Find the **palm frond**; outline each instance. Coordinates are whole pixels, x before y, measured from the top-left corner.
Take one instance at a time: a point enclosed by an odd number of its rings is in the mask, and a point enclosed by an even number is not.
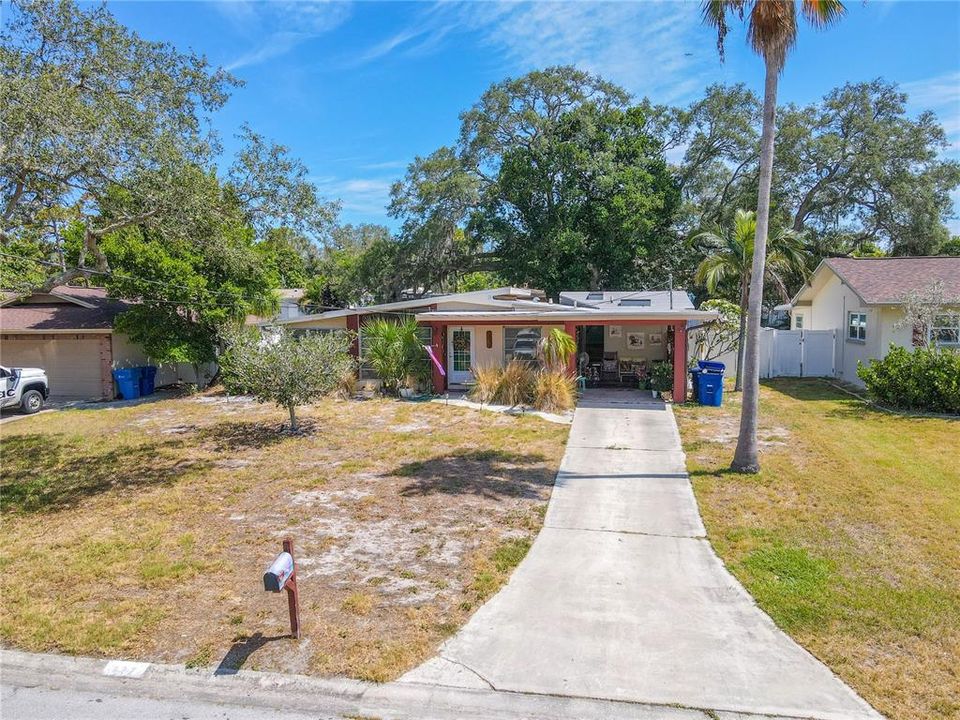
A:
[[[727,23],[727,12],[734,12],[742,20],[746,0],[705,0],[702,5],[702,14],[703,22],[717,30],[717,47],[719,56],[722,62],[725,57],[724,44],[725,38],[729,31],[729,27]]]
[[[762,57],[772,59],[778,68],[782,68],[787,52],[794,43],[797,35],[796,9],[794,0],[754,0],[748,22],[747,35],[748,43]]]
[[[845,13],[845,7],[841,0],[802,0],[801,5],[801,11],[804,16],[811,25],[818,29],[824,28],[838,21]]]

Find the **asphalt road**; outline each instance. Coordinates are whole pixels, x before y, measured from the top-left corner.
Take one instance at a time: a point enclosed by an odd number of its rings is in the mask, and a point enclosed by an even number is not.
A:
[[[276,720],[323,720],[344,718],[338,713],[311,712],[290,712],[274,709],[234,707],[220,703],[181,699],[177,700],[112,695],[106,692],[69,689],[52,689],[41,687],[14,687],[3,685],[0,689],[0,712],[5,720],[261,720],[266,717]]]

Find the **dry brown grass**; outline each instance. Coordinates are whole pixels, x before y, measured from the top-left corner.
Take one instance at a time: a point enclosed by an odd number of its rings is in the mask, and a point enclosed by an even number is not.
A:
[[[880,412],[817,381],[779,380],[761,388],[761,474],[752,477],[727,472],[736,440],[739,397],[732,394],[723,408],[675,407],[696,492],[713,547],[761,605],[782,628],[827,664],[887,717],[909,719],[960,718],[960,468],[956,460],[960,421],[899,416]]]
[[[26,649],[299,672],[342,674],[373,680],[388,680],[427,658],[510,573],[503,556],[514,558],[539,528],[568,429],[533,418],[492,415],[453,407],[382,400],[325,402],[303,409],[304,435],[283,434],[284,413],[271,407],[209,394],[124,408],[101,408],[44,414],[3,426],[3,461],[0,474],[4,519],[0,533],[0,635],[5,643]],[[295,539],[305,637],[299,643],[288,637],[285,597],[262,592],[261,575],[287,534]]]

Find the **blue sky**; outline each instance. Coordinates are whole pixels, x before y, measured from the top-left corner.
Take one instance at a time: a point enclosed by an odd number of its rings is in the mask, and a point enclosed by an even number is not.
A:
[[[740,27],[730,34],[726,63],[719,63],[713,34],[699,22],[699,2],[670,1],[521,3],[489,2],[446,3],[408,2],[113,2],[108,5],[121,21],[149,39],[165,40],[206,55],[212,63],[224,66],[246,83],[213,118],[228,151],[234,147],[233,136],[245,121],[257,131],[290,147],[308,166],[313,180],[327,197],[342,200],[344,222],[379,222],[394,226],[385,211],[390,186],[410,160],[456,140],[459,113],[470,106],[492,82],[554,64],[572,64],[599,73],[635,94],[663,103],[688,103],[713,82],[744,82],[759,92],[762,86],[762,64],[745,46]],[[897,82],[911,95],[911,111],[936,110],[953,143],[950,155],[960,158],[960,1],[849,0],[847,18],[826,33],[803,29],[781,81],[780,101],[803,103],[815,100],[839,84],[882,76]]]

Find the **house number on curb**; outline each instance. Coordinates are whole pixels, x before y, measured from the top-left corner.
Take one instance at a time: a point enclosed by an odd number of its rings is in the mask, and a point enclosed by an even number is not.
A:
[[[287,538],[283,540],[283,551],[275,559],[263,576],[264,590],[270,592],[278,593],[286,589],[287,594],[291,633],[294,638],[300,639],[301,635],[299,609],[299,598],[296,577],[296,567],[292,539]]]

